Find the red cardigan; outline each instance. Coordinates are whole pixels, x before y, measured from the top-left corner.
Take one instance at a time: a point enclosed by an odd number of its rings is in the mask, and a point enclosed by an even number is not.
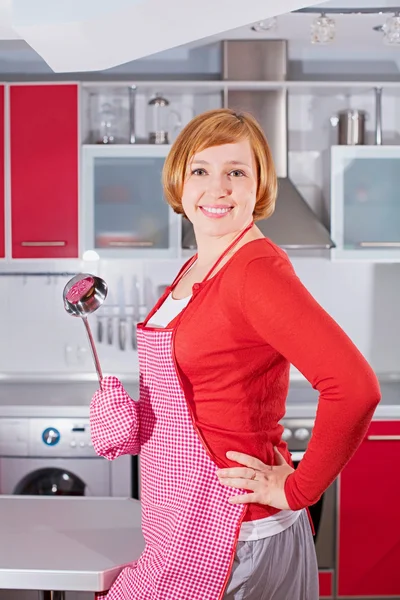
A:
[[[257,239],[242,246],[214,277],[193,287],[193,299],[184,312],[175,333],[175,356],[182,383],[199,431],[219,467],[235,465],[225,457],[227,451],[232,450],[254,455],[269,465],[274,463],[273,446],[277,446],[286,457],[290,459],[286,443],[281,440],[282,426],[278,424],[284,416],[289,383],[289,364],[293,364],[320,394],[313,434],[304,457],[296,471],[287,478],[285,490],[289,506],[295,510],[315,503],[344,467],[364,437],[376,406],[380,399],[380,390],[376,376],[362,355],[344,332],[316,301],[298,279],[286,254],[268,239]],[[259,519],[274,514],[278,510],[259,504],[250,504],[245,520]],[[176,324],[178,317],[168,325]]]

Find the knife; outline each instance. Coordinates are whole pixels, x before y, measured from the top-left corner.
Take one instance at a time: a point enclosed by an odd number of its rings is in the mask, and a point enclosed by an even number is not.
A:
[[[137,350],[137,334],[136,327],[139,320],[139,310],[140,298],[139,285],[138,278],[134,274],[132,282],[132,316],[131,339],[132,350]]]
[[[118,337],[120,350],[124,351],[126,348],[126,317],[125,304],[124,283],[122,275],[118,282],[118,306],[119,310],[118,329]]]

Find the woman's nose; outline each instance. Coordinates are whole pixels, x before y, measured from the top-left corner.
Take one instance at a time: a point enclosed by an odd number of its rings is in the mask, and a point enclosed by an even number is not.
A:
[[[231,186],[229,181],[227,178],[220,176],[222,177],[213,177],[209,179],[208,184],[208,193],[214,197],[223,197],[229,195],[231,192]]]

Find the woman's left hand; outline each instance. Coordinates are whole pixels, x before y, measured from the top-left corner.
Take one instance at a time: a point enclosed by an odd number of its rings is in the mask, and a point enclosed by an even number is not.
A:
[[[284,490],[285,482],[287,478],[294,470],[286,461],[277,448],[274,447],[277,465],[273,466],[267,465],[258,459],[243,453],[235,452],[227,452],[227,458],[245,466],[220,469],[217,470],[217,475],[221,484],[225,486],[247,490],[251,490],[253,493],[233,496],[228,501],[233,504],[254,503],[258,503],[266,505],[279,509],[290,509]]]

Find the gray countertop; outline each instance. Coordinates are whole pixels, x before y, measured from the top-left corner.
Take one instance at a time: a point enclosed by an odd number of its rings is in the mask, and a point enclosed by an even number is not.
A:
[[[98,381],[12,381],[0,381],[0,417],[24,418],[35,417],[76,417],[88,418],[90,400],[98,387]],[[302,418],[314,417],[318,400],[318,394],[306,380],[291,382],[287,403],[286,417],[291,418],[297,417]],[[400,380],[381,377],[380,382],[382,393],[382,399],[375,412],[375,418],[400,419]],[[132,398],[137,399],[139,394],[139,382],[134,380],[127,380],[121,375],[121,379]]]
[[[286,418],[311,418],[315,417],[318,400],[318,392],[314,390],[307,381],[302,382],[298,381],[291,384],[287,401]],[[381,377],[380,384],[382,394],[382,398],[374,413],[374,419],[400,419],[400,381],[395,379]]]
[[[99,386],[98,381],[59,381],[39,382],[34,381],[0,381],[0,417],[19,417],[23,418],[36,417],[88,417],[91,398]],[[139,394],[139,381],[124,381],[124,386],[133,399],[137,399]]]
[[[0,589],[60,590],[69,591],[104,591],[109,589],[123,566],[137,559],[145,547],[141,531],[141,513],[140,502],[130,499],[119,498],[61,497],[0,496]]]

